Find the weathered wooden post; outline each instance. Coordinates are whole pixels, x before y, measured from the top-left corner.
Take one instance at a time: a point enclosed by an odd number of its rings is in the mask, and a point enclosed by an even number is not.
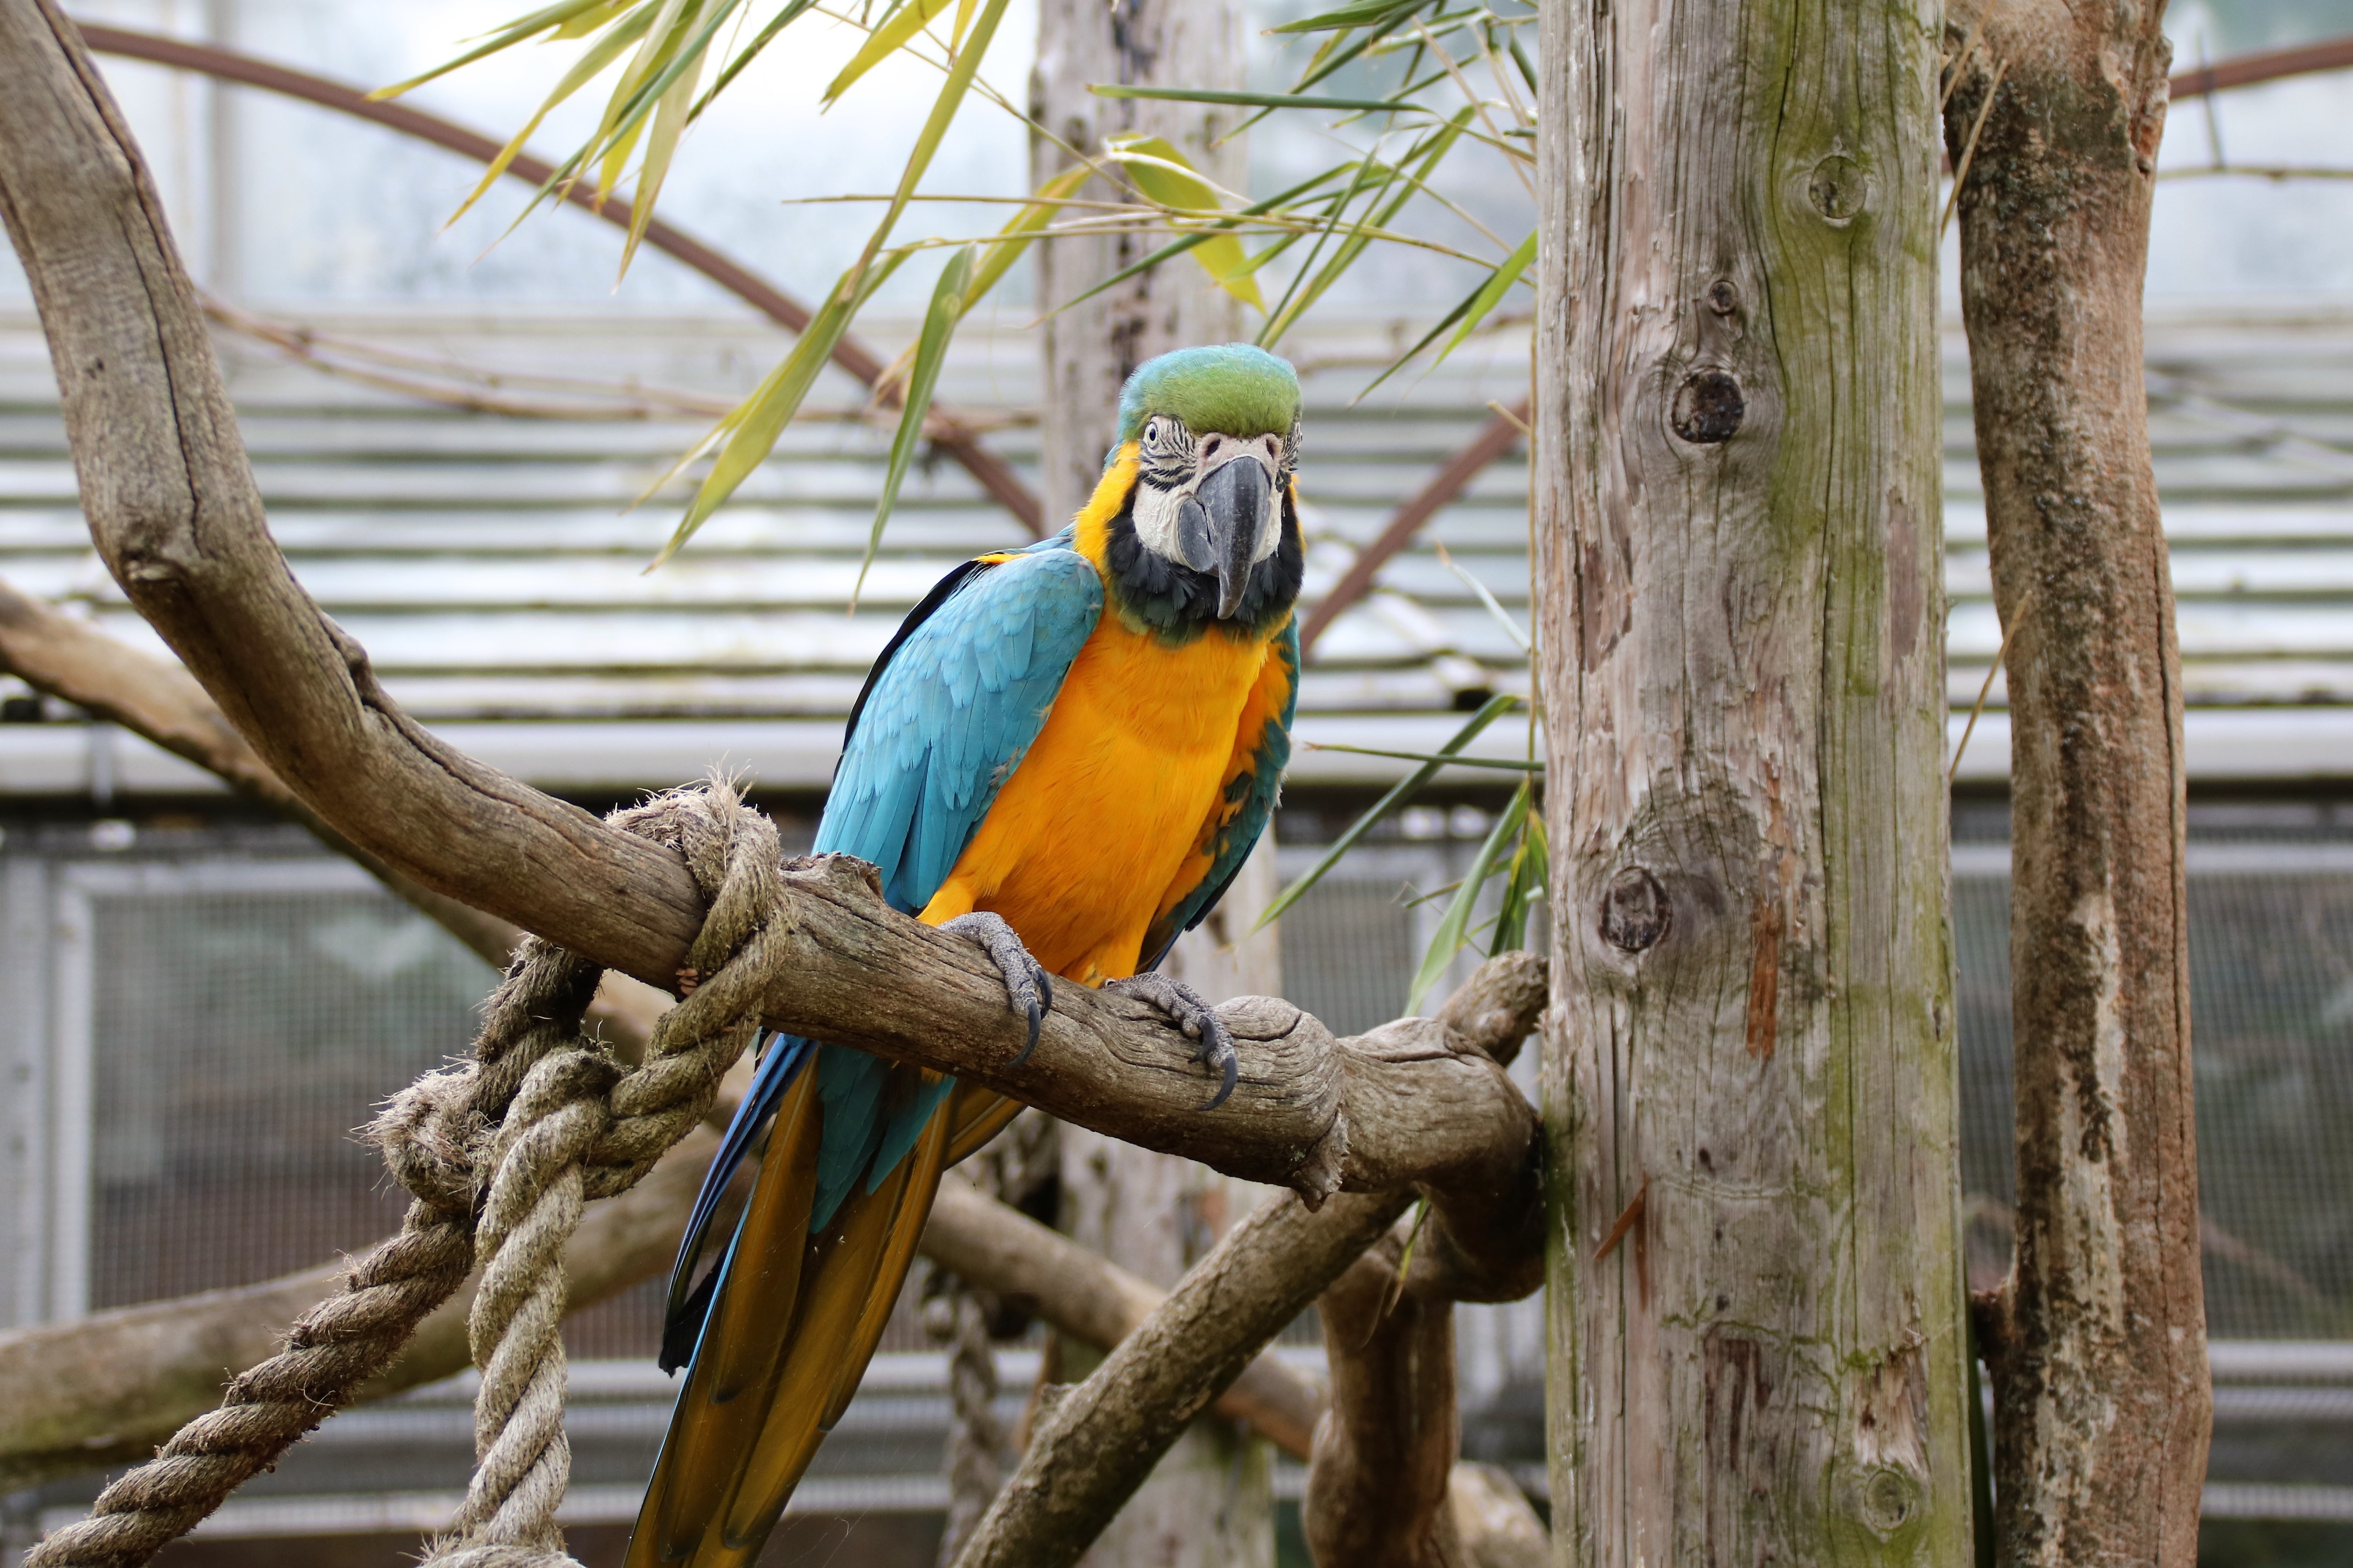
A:
[[[1553,831],[1556,995],[1546,1041],[1546,1109],[1552,1151],[1550,1454],[1557,1562],[1575,1564],[1963,1563],[1970,1545],[1943,753],[1945,710],[1935,270],[1938,7],[1767,0],[1561,0],[1543,10],[1536,523]]]
[[[2204,1329],[2188,975],[2182,688],[2170,577],[2149,447],[2141,335],[2142,289],[2169,58],[2159,3],[2139,0],[2062,13],[1999,0],[1959,0],[1947,29],[1956,50],[1946,142],[1959,168],[1960,274],[1996,603],[2012,635],[2005,660],[2012,737],[2012,931],[2018,1192],[2015,1267],[1978,1318],[1996,1401],[1997,1532],[2005,1563],[2195,1563],[2211,1410]]]

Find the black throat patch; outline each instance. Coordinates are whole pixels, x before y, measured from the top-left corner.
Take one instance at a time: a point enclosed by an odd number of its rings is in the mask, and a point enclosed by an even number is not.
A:
[[[1303,580],[1303,548],[1296,509],[1287,485],[1282,493],[1280,543],[1273,554],[1254,565],[1234,618],[1220,622],[1216,614],[1219,594],[1217,576],[1156,554],[1140,542],[1132,513],[1140,481],[1109,527],[1106,552],[1108,584],[1115,611],[1133,630],[1148,632],[1170,647],[1191,642],[1213,626],[1238,639],[1260,640],[1271,634],[1293,607]]]

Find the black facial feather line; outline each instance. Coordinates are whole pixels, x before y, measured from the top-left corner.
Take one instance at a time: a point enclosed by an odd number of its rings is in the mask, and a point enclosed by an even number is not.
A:
[[[1138,631],[1149,631],[1166,645],[1182,646],[1216,626],[1229,637],[1256,638],[1269,634],[1295,604],[1303,578],[1303,545],[1295,507],[1287,482],[1282,489],[1281,539],[1275,552],[1254,566],[1234,618],[1220,622],[1216,614],[1219,594],[1218,577],[1154,553],[1137,536],[1133,515],[1134,489],[1110,526],[1106,554],[1109,585],[1121,619]]]

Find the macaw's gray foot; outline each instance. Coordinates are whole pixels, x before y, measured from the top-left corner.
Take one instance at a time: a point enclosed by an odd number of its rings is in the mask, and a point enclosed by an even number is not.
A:
[[[1031,955],[1011,926],[998,915],[989,912],[972,912],[944,921],[939,929],[965,936],[980,943],[1002,974],[1013,1010],[1025,1016],[1028,1026],[1027,1043],[1013,1065],[1026,1061],[1038,1045],[1044,1014],[1053,1005],[1050,976]]]
[[[1210,1005],[1185,984],[1155,972],[1104,983],[1103,990],[1146,1001],[1163,1012],[1184,1034],[1200,1042],[1189,1059],[1206,1064],[1221,1078],[1219,1089],[1198,1109],[1206,1110],[1217,1108],[1231,1094],[1238,1081],[1238,1058],[1233,1037]]]

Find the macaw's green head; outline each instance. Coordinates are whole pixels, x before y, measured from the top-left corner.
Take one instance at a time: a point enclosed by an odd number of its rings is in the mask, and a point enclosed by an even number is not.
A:
[[[1287,612],[1298,591],[1300,542],[1290,495],[1299,450],[1301,391],[1291,364],[1254,346],[1238,343],[1176,351],[1148,361],[1131,376],[1121,397],[1119,450],[1133,442],[1137,449],[1137,478],[1128,510],[1140,569],[1163,577],[1180,606],[1197,599],[1221,622],[1269,623]]]

